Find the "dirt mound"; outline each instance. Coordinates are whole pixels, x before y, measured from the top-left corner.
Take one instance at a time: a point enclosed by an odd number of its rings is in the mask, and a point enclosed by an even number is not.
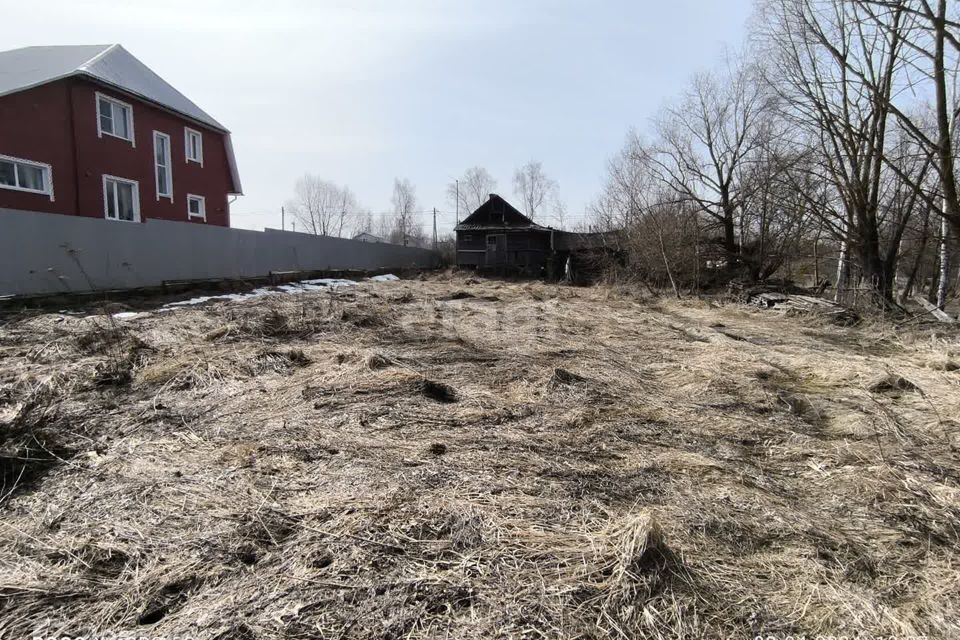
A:
[[[424,379],[417,384],[418,391],[426,397],[437,402],[444,403],[456,403],[459,399],[458,394],[454,388],[449,385],[440,382]]]

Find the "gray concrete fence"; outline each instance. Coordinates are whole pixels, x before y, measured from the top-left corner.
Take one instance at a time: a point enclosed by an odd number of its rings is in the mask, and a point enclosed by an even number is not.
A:
[[[372,243],[268,229],[263,232],[180,222],[150,220],[141,224],[94,218],[0,209],[0,296],[46,294],[151,287],[174,281],[259,278],[275,272],[357,270],[365,271],[436,267],[439,263],[438,254],[428,250],[382,243]]]

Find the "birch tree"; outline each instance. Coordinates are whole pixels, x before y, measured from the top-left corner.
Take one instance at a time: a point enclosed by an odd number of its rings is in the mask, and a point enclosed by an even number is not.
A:
[[[310,174],[306,174],[296,181],[294,189],[294,197],[286,203],[286,207],[305,232],[320,235],[340,237],[347,228],[357,209],[357,199],[349,188]]]
[[[391,200],[393,207],[393,223],[391,231],[391,242],[405,246],[412,244],[420,244],[422,234],[422,225],[417,216],[417,202],[415,186],[408,180],[396,178],[394,182],[393,193]]]
[[[448,200],[455,206],[459,203],[458,207],[461,218],[469,215],[487,201],[490,194],[495,192],[497,183],[491,174],[483,167],[476,166],[466,170],[461,178],[447,185],[447,191]]]
[[[529,218],[536,220],[542,209],[555,195],[558,188],[558,184],[544,173],[541,162],[532,160],[515,171],[513,181],[515,195],[519,198],[523,211]]]

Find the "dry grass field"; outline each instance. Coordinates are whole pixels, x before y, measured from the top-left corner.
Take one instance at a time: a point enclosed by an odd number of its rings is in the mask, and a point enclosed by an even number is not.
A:
[[[610,287],[581,288],[437,277],[193,306],[121,319],[86,313],[8,313],[0,319],[0,464],[0,637],[100,634],[116,630],[148,636],[234,639],[305,638],[730,638],[819,634],[960,637],[960,333],[932,325],[902,327],[876,322],[840,328],[814,316],[792,317],[720,302],[655,300]]]

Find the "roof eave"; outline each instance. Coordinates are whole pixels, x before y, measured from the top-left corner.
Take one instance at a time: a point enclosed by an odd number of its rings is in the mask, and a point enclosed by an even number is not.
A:
[[[243,195],[239,172],[233,147],[231,134],[227,131],[224,135],[224,143],[228,165],[230,171],[232,184],[234,190],[229,193],[236,196]]]
[[[0,92],[0,97],[17,94],[70,78],[79,77],[99,85],[107,87],[147,103],[166,112],[188,120],[198,126],[202,126],[224,134],[232,133],[222,125],[215,121],[211,122],[200,120],[190,115],[163,105],[148,97],[113,83],[108,82],[84,70],[76,70],[69,73],[47,79],[4,92]]]
[[[453,230],[458,231],[496,230],[519,231],[539,231],[546,232],[555,231],[554,229],[537,225],[527,226],[493,225],[461,225],[456,226]]]
[[[4,97],[9,95],[13,95],[27,91],[75,76],[77,72],[73,71],[65,74],[48,79],[43,80],[32,84],[20,87],[0,93],[0,97]]]
[[[178,110],[162,104],[144,95],[119,85],[107,81],[99,77],[84,70],[78,70],[75,72],[57,79],[63,79],[71,77],[82,77],[89,81],[115,90],[149,104],[168,113],[173,114],[190,121],[191,123],[211,129],[223,134],[231,134],[229,130],[215,120],[207,121],[202,120]]]

